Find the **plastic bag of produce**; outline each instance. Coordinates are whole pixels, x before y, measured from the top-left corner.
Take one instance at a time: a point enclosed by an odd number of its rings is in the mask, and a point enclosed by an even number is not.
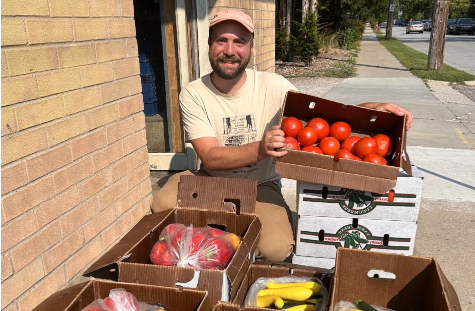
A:
[[[159,304],[150,304],[138,301],[134,295],[128,292],[122,288],[118,288],[110,290],[109,297],[103,299],[97,299],[95,300],[85,308],[81,311],[151,311],[166,310],[164,306]]]

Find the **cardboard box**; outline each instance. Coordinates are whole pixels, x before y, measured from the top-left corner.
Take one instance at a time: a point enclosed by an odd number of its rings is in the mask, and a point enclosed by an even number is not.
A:
[[[96,299],[103,299],[109,296],[110,290],[116,288],[122,288],[134,295],[139,302],[159,303],[165,306],[167,311],[206,311],[211,310],[211,305],[208,298],[207,292],[188,289],[171,288],[128,283],[115,282],[104,280],[97,280],[93,279],[62,290],[55,293],[49,297],[34,309],[34,311],[80,311]]]
[[[301,216],[298,221],[296,248],[295,255],[305,256],[331,258],[335,258],[336,254],[337,248],[341,247],[362,249],[374,251],[396,253],[408,255],[413,255],[415,235],[416,237],[417,222],[411,222],[362,219],[320,217],[312,216]]]
[[[411,176],[411,170],[410,161],[406,150],[406,141],[405,118],[388,112],[383,112],[357,106],[348,105],[294,91],[288,91],[285,100],[281,120],[287,116],[293,116],[308,121],[314,117],[321,117],[331,124],[337,121],[344,121],[351,125],[353,134],[362,134],[373,135],[379,133],[388,135],[393,140],[395,153],[389,166],[375,164],[345,159],[335,162],[331,156],[291,150],[284,156],[276,159],[276,170],[282,177],[312,183],[379,193],[385,193],[395,187],[400,166]]]
[[[292,263],[294,264],[307,266],[320,268],[327,269],[333,269],[335,266],[335,258],[329,258],[315,257],[305,256],[293,255],[292,258]]]
[[[146,216],[135,226],[108,252],[104,255],[86,271],[84,275],[127,282],[174,287],[179,286],[208,291],[211,304],[216,304],[219,300],[228,301],[233,297],[252,260],[257,244],[262,224],[254,213],[257,185],[255,181],[244,179],[188,176],[181,176],[178,193],[178,208]],[[203,227],[209,225],[217,225],[221,229],[234,233],[241,237],[241,243],[225,270],[216,270],[204,269],[196,272],[193,268],[152,265],[149,258],[151,250],[163,229],[168,225],[174,223],[180,223],[188,226]],[[227,200],[236,204],[236,211],[224,211],[224,204]]]
[[[398,255],[346,249],[342,248],[338,250],[330,311],[332,311],[335,304],[340,301],[353,301],[360,299],[372,304],[389,308],[394,310],[415,311],[462,311],[456,292],[445,276],[435,259],[422,257]]]
[[[251,307],[241,308],[243,305],[248,291],[252,284],[260,277],[284,277],[288,276],[317,277],[323,282],[328,292],[330,292],[333,273],[331,270],[304,266],[281,262],[262,261],[258,260],[250,266],[244,278],[232,303],[223,303],[221,302],[214,307],[212,311],[236,311],[240,310],[253,311],[258,311],[269,310],[265,308]],[[330,300],[330,294],[327,300],[328,304]]]
[[[417,167],[412,166],[412,177],[401,170],[394,189],[394,197],[393,202],[389,202],[388,197],[388,193],[380,194],[338,187],[328,186],[299,181],[297,182],[298,194],[298,214],[302,216],[319,216],[370,219],[397,220],[411,222],[417,221],[420,207],[423,177]]]

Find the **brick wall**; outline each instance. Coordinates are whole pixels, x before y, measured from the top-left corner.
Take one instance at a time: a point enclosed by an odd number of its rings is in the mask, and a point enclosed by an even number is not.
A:
[[[1,11],[1,83],[1,199],[2,203],[1,226],[1,308],[5,310],[31,310],[50,294],[81,280],[82,272],[148,212],[151,201],[151,189],[138,57],[132,0],[2,0]]]
[[[260,71],[266,71],[275,72],[275,1],[269,1],[263,0],[259,1],[247,0],[242,0],[238,1],[234,0],[214,0],[209,2],[210,13],[209,15],[210,19],[219,11],[226,8],[235,8],[240,9],[249,15],[253,20],[255,29],[254,50],[253,57],[250,62],[249,67],[253,68]]]

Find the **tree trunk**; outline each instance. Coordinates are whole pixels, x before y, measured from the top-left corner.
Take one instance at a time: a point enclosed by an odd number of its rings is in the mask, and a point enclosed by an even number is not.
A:
[[[286,0],[279,0],[277,3],[277,10],[279,26],[281,28],[285,28],[286,15],[285,11],[286,7]]]
[[[450,1],[448,0],[435,0],[433,20],[432,28],[431,33],[429,50],[428,55],[428,61],[427,70],[440,70],[443,65],[446,32],[447,26],[447,22],[449,13]]]
[[[318,4],[318,0],[310,0],[310,9],[311,7],[313,11],[316,16],[317,16],[318,12],[317,6]]]
[[[286,39],[290,41],[291,26],[292,18],[292,0],[284,0],[281,2],[285,3],[285,11],[284,9],[285,15],[285,21],[286,33],[287,37]],[[290,46],[289,44],[286,53],[288,59],[290,62],[292,58],[291,55],[290,50]]]
[[[307,15],[307,11],[309,10],[309,6],[310,6],[309,0],[302,0],[302,24],[304,23],[306,15]]]

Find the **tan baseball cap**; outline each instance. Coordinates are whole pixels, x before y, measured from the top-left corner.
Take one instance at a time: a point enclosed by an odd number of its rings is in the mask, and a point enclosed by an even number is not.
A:
[[[210,27],[214,26],[216,24],[226,20],[233,20],[243,25],[249,32],[254,33],[254,28],[252,20],[248,15],[241,11],[236,9],[227,9],[225,10],[219,11],[213,18],[210,23]]]

